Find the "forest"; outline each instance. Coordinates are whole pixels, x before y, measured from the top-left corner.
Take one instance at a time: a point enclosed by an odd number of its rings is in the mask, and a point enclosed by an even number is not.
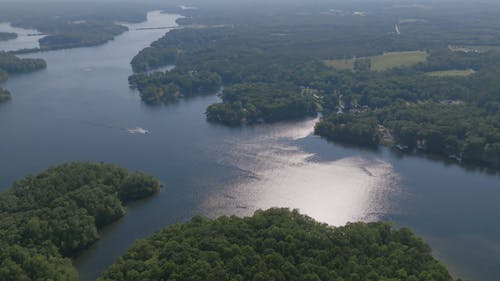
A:
[[[185,28],[172,31],[140,52],[130,63],[136,73],[130,80],[133,87],[137,77],[168,77],[181,76],[166,73],[140,74],[167,65],[175,65],[175,69],[181,73],[204,73],[220,76],[224,88],[220,95],[222,102],[209,106],[206,111],[208,121],[234,126],[292,120],[322,113],[323,117],[316,127],[316,133],[333,141],[376,148],[380,144],[402,147],[405,152],[420,151],[482,166],[500,167],[500,128],[498,82],[500,54],[495,46],[500,46],[494,30],[485,27],[500,23],[492,14],[486,14],[481,22],[461,21],[464,11],[457,10],[426,12],[369,7],[365,16],[314,11],[301,15],[298,22],[296,10],[264,13],[251,10],[234,14],[219,13],[221,17],[209,17],[207,12],[190,11],[190,16],[180,20]],[[373,70],[369,56],[392,51],[417,51],[427,53],[426,61],[415,64],[378,71]],[[178,93],[171,79],[141,79],[140,91],[143,101],[156,103],[162,100],[157,96],[171,96],[164,93]],[[352,70],[335,69],[324,63],[331,59],[351,59],[355,59]],[[479,8],[471,8],[468,12],[468,19],[479,17]],[[481,46],[463,51],[452,50],[451,46]],[[399,26],[399,34],[393,29],[396,22]],[[442,26],[436,25],[444,20],[448,23]],[[452,73],[467,73],[460,77]],[[414,20],[401,20],[403,16]],[[192,24],[204,24],[195,28]]]
[[[165,72],[141,73],[130,76],[129,81],[130,86],[139,90],[143,101],[148,104],[166,104],[174,102],[184,97],[190,97],[195,95],[210,94],[219,90],[222,85],[221,77],[216,73],[204,71],[199,72],[195,71],[184,72],[177,69]]]
[[[367,146],[376,146],[381,143],[399,146],[408,151],[417,150],[445,156],[472,163],[496,167],[500,167],[500,97],[497,91],[499,86],[497,77],[500,73],[500,52],[471,53],[455,52],[446,50],[431,51],[427,62],[408,68],[396,69],[383,72],[375,72],[359,70],[354,72],[340,72],[337,76],[337,85],[333,93],[325,97],[324,104],[325,108],[324,117],[316,126],[316,133],[331,140]],[[468,76],[456,76],[437,77],[426,74],[434,70],[473,69],[475,73]],[[391,136],[387,139],[387,131]]]
[[[11,96],[10,92],[7,90],[0,88],[0,103],[5,102],[5,101],[10,100]]]
[[[111,40],[116,36],[119,35],[128,30],[128,28],[124,26],[109,22],[104,22],[85,20],[69,23],[61,23],[57,21],[54,22],[50,25],[44,22],[44,25],[37,25],[40,31],[50,34],[39,40],[41,50],[50,50],[92,46],[103,44]]]
[[[161,184],[152,177],[138,172],[132,173],[110,164],[79,163],[75,162],[52,167],[36,175],[31,175],[17,181],[10,188],[0,193],[0,264],[0,280],[6,281],[45,280],[78,281],[78,275],[70,259],[87,248],[99,239],[99,230],[122,217],[125,213],[125,205],[129,202],[151,196],[159,190]]]
[[[5,41],[13,39],[15,39],[19,36],[15,33],[7,32],[0,32],[0,41]]]
[[[4,82],[8,79],[9,74],[14,74],[27,73],[43,69],[47,66],[45,61],[41,59],[32,59],[24,58],[22,59],[10,53],[0,51],[0,84]],[[11,98],[10,92],[0,87],[0,103],[7,101]]]
[[[396,229],[389,223],[352,223],[342,227],[332,227],[319,223],[295,210],[281,209],[272,209],[265,211],[257,211],[251,218],[223,217],[213,220],[195,216],[189,223],[172,225],[146,239],[136,241],[128,252],[106,271],[98,281],[166,280],[171,281],[217,280],[290,281],[309,281],[332,280],[355,281],[368,280],[449,281],[453,280],[445,267],[432,257],[430,248],[406,228]]]
[[[160,7],[170,7],[170,4],[149,3],[133,1],[95,1],[90,5],[84,1],[30,1],[29,5],[20,1],[8,1],[3,3],[0,12],[0,18],[2,22],[9,22],[14,26],[29,29],[34,29],[46,36],[39,40],[40,48],[15,51],[18,53],[27,53],[39,51],[93,46],[103,44],[113,39],[129,29],[122,22],[136,23],[144,21],[148,11],[156,10]]]

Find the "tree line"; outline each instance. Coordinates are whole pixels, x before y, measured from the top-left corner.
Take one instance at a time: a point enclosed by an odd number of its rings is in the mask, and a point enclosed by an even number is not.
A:
[[[138,172],[132,173],[110,164],[79,163],[75,162],[52,167],[36,175],[28,176],[15,182],[11,188],[0,193],[0,264],[0,280],[10,281],[31,280],[48,280],[77,281],[79,276],[70,259],[87,248],[99,239],[99,230],[122,217],[125,213],[124,205],[131,201],[150,196],[160,189],[160,183],[150,176]]]
[[[494,47],[499,41],[493,35],[499,32],[486,27],[500,23],[496,17],[487,14],[482,21],[462,21],[464,12],[445,5],[430,13],[414,11],[389,10],[367,5],[367,15],[360,17],[319,12],[313,8],[298,19],[294,8],[264,13],[250,9],[244,13],[236,11],[226,13],[213,11],[220,18],[200,10],[190,11],[190,16],[179,21],[185,24],[206,24],[203,28],[187,28],[171,31],[135,56],[131,63],[135,72],[149,71],[164,65],[175,65],[176,72],[168,74],[136,74],[130,79],[132,87],[139,76],[142,82],[139,89],[143,100],[148,103],[161,101],[161,97],[182,97],[176,86],[184,78],[175,73],[195,73],[219,76],[224,87],[220,95],[222,102],[209,106],[206,111],[207,120],[232,126],[287,120],[312,116],[321,111],[324,116],[316,127],[316,133],[330,140],[350,144],[374,147],[383,144],[400,147],[407,151],[422,151],[476,164],[497,167],[500,163],[498,78],[500,54]],[[355,59],[353,72],[328,68],[323,61],[333,58],[363,57],[388,51],[404,51],[425,49],[428,54],[427,61],[413,66],[378,72],[371,70],[371,59]],[[433,71],[470,70],[476,71],[468,77],[435,77],[428,74]],[[448,47],[452,45],[485,44],[483,51],[455,52]],[[480,18],[484,6],[469,9],[470,18]],[[394,33],[394,23],[399,21],[403,15],[416,21],[403,21],[399,24],[400,34]],[[457,24],[434,25],[443,21]]]
[[[351,223],[341,227],[332,227],[319,223],[308,217],[286,209],[271,209],[266,211],[257,211],[254,216],[245,218],[231,217],[223,217],[213,220],[197,217],[184,224],[177,224],[166,228],[146,239],[136,241],[129,251],[103,274],[99,281],[157,280],[180,281],[223,280],[258,281],[300,281],[358,281],[365,280],[452,281],[453,279],[443,265],[432,257],[430,248],[406,228],[396,229],[388,223]]]
[[[15,39],[18,37],[17,33],[5,32],[0,32],[0,41],[5,41]]]
[[[0,52],[0,84],[4,82],[8,79],[9,74],[14,74],[27,73],[35,71],[46,68],[47,65],[45,61],[42,59],[19,58],[13,54],[1,51]],[[11,96],[10,92],[0,87],[0,103],[9,100]]]

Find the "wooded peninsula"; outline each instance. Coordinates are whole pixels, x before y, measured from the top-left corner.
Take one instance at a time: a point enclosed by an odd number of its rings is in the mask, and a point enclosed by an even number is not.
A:
[[[319,13],[314,16],[302,16],[298,22],[294,11],[284,10],[270,16],[255,11],[221,16],[218,20],[193,10],[191,17],[179,21],[187,27],[172,31],[140,52],[131,62],[135,73],[129,78],[130,85],[138,89],[144,102],[151,104],[167,104],[187,96],[217,92],[223,87],[220,95],[222,102],[209,106],[206,112],[208,121],[231,126],[249,125],[298,119],[322,113],[323,117],[316,127],[316,134],[336,142],[375,148],[382,144],[396,147],[403,152],[420,152],[442,156],[461,162],[496,168],[500,168],[500,97],[497,92],[500,60],[500,45],[495,31],[486,28],[484,24],[498,24],[498,18],[483,17],[480,22],[462,22],[460,11],[453,11],[446,15],[448,20],[457,24],[461,29],[452,24],[438,28],[431,23],[438,21],[437,15],[416,11],[409,12],[408,17],[419,17],[420,21],[400,21],[402,11],[381,10],[371,7],[380,16],[361,16],[357,14],[333,15],[329,13]],[[173,70],[165,72],[153,72],[157,67],[175,65]],[[489,40],[477,40],[476,30],[485,36]],[[394,31],[394,22],[398,23],[398,32]],[[195,23],[203,27],[190,27]]]
[[[9,281],[45,280],[78,281],[78,274],[70,259],[89,247],[99,239],[99,230],[122,217],[125,213],[125,205],[129,202],[151,196],[159,190],[161,184],[150,176],[138,172],[132,173],[110,164],[79,163],[75,162],[52,167],[36,175],[26,177],[15,182],[12,187],[0,193],[0,264],[0,280]]]

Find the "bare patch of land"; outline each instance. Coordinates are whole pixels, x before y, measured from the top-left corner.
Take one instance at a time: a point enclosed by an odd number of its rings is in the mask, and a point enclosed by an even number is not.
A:
[[[414,65],[421,62],[426,62],[428,54],[424,51],[410,51],[406,52],[390,52],[380,55],[363,58],[371,60],[371,71],[383,71],[391,69],[397,67],[406,67]],[[328,60],[324,63],[329,66],[335,68],[339,70],[350,70],[354,69],[354,62],[359,58],[352,58],[350,59]]]
[[[465,70],[452,70],[438,71],[428,72],[427,75],[437,77],[444,77],[459,76],[457,77],[464,76],[468,76],[473,74],[476,72],[472,69],[469,69]]]

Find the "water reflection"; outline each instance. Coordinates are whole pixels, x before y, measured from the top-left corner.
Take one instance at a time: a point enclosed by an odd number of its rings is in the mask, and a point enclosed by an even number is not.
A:
[[[231,214],[244,215],[251,215],[255,210],[273,207],[285,207],[296,208],[314,218],[332,225],[341,225],[351,221],[377,221],[381,215],[387,214],[393,205],[394,199],[398,194],[398,176],[389,163],[379,160],[370,160],[360,157],[348,157],[333,161],[316,161],[314,154],[306,153],[292,142],[297,139],[304,138],[312,134],[316,119],[294,124],[273,125],[272,131],[267,125],[257,131],[253,138],[245,139],[238,138],[224,140],[219,146],[214,148],[214,155],[219,155],[221,164],[236,167],[242,171],[242,175],[220,192],[212,194],[203,205],[205,213],[214,216]]]
[[[103,232],[100,241],[75,261],[83,280],[92,281],[136,240],[171,224],[187,220],[197,214],[216,216],[222,214],[250,215],[256,209],[280,206],[296,208],[321,221],[336,225],[351,221],[391,220],[402,226],[409,226],[430,243],[438,257],[443,259],[459,276],[479,280],[496,281],[500,273],[498,266],[500,238],[499,208],[500,188],[498,177],[472,171],[420,157],[397,157],[386,149],[371,151],[334,145],[311,135],[316,120],[234,129],[207,124],[203,113],[208,105],[218,100],[213,96],[198,97],[163,107],[149,107],[141,104],[138,94],[128,88],[127,79],[131,72],[130,59],[140,50],[165,34],[165,29],[131,29],[106,45],[26,55],[22,57],[42,57],[50,64],[46,70],[9,79],[5,86],[14,93],[12,102],[3,105],[0,111],[0,130],[3,144],[0,148],[0,188],[9,186],[13,180],[61,162],[80,160],[112,162],[132,170],[146,171],[166,183],[167,187],[157,196],[129,207],[127,216]],[[174,25],[178,16],[155,13],[148,14],[148,22],[136,26],[157,27]],[[150,135],[130,135],[123,129],[142,126],[152,131]]]

